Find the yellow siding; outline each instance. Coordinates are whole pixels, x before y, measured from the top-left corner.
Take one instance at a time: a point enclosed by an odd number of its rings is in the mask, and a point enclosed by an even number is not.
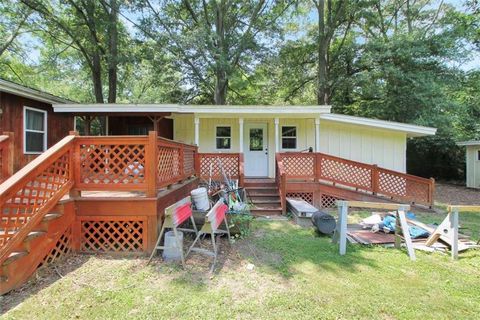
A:
[[[321,121],[320,127],[320,148],[321,152],[353,160],[372,164],[376,164],[382,167],[402,172],[406,172],[406,134],[385,130],[371,129],[359,126],[335,123],[330,121]]]
[[[320,124],[320,152],[353,160],[381,166],[390,169],[405,172],[406,168],[406,134],[387,130],[371,129],[359,126],[338,123],[322,120]],[[239,123],[238,118],[200,118],[199,133],[199,152],[239,152]],[[281,119],[279,121],[279,136],[281,140],[281,127],[284,125],[297,127],[297,150],[282,150],[279,140],[280,152],[305,150],[311,147],[315,150],[315,124],[314,119]],[[187,143],[194,143],[194,115],[174,115],[174,139]],[[268,123],[269,176],[274,177],[275,165],[274,161],[275,142],[274,119],[251,119],[245,118],[243,123],[256,122]],[[232,141],[230,150],[217,150],[215,144],[215,127],[221,125],[232,126]]]

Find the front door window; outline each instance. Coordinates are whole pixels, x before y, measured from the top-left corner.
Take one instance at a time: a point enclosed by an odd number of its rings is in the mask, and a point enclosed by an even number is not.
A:
[[[263,151],[263,129],[261,128],[251,128],[250,131],[250,140],[249,147],[250,151]]]

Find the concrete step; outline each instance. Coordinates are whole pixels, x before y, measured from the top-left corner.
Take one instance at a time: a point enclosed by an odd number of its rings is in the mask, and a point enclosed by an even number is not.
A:
[[[10,253],[10,254],[7,258],[3,263],[2,266],[5,266],[19,259],[28,255],[28,252],[24,251],[17,251]]]

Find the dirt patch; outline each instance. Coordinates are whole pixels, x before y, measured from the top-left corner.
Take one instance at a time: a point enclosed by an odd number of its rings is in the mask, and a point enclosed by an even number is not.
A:
[[[444,205],[456,204],[463,205],[480,205],[480,190],[473,189],[458,185],[437,183],[435,188],[435,197],[436,203]]]

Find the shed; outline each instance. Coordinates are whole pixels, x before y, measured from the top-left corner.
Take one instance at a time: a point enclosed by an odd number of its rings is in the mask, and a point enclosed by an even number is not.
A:
[[[480,188],[480,140],[473,140],[469,141],[458,142],[457,145],[466,147],[466,186],[470,188]]]

